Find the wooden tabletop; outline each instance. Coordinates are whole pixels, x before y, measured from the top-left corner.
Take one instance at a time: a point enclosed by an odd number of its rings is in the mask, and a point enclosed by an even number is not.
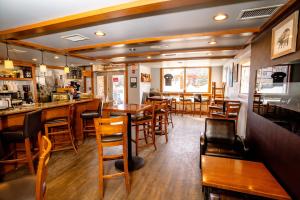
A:
[[[123,104],[119,105],[106,105],[103,109],[104,111],[117,112],[121,112],[125,113],[136,114],[147,109],[151,107],[151,105],[141,104]]]
[[[263,163],[257,162],[248,161],[225,158],[209,156],[202,156],[202,182],[203,186],[212,187],[227,190],[244,193],[252,195],[261,196],[269,198],[278,199],[291,199],[291,198],[271,174],[268,170]]]

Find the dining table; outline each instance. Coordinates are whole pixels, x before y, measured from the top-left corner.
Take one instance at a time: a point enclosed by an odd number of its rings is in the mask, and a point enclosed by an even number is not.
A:
[[[132,144],[131,140],[132,136],[131,131],[132,133],[132,128],[131,124],[132,120],[132,115],[135,115],[140,113],[145,110],[149,109],[152,105],[142,104],[121,104],[117,105],[106,105],[103,109],[104,112],[109,112],[126,113],[128,118],[127,132],[128,142],[127,148],[128,150],[128,167],[129,171],[133,171],[142,168],[144,165],[144,159],[141,157],[137,156],[133,156],[132,149]],[[123,165],[123,160],[117,160],[115,163],[115,167],[118,169],[123,170],[124,164]]]

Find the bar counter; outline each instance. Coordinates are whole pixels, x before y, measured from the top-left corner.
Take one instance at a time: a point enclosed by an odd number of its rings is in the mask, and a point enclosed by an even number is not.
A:
[[[70,105],[74,105],[73,120],[72,126],[73,128],[73,133],[77,142],[82,143],[83,142],[82,121],[80,117],[81,113],[87,110],[96,110],[99,104],[99,99],[83,99],[81,100],[74,100],[57,102],[41,103],[37,103],[31,106],[23,106],[16,108],[0,111],[0,132],[4,128],[15,125],[23,125],[23,121],[25,113],[39,109],[43,109],[42,118],[43,122],[47,120],[67,115],[68,109],[66,108]]]

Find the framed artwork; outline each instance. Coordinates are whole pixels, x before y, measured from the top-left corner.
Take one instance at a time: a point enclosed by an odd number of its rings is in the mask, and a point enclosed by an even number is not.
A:
[[[233,80],[234,82],[238,82],[238,78],[239,64],[233,64]]]
[[[151,75],[146,73],[141,73],[141,82],[151,82]]]
[[[133,88],[137,88],[137,77],[130,77],[130,87]]]
[[[296,46],[298,27],[298,21],[299,11],[296,11],[272,29],[272,33],[271,52],[271,59],[274,59],[288,54],[296,51]]]

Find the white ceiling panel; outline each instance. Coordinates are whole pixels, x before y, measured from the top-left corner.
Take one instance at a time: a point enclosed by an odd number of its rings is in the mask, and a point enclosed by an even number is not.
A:
[[[56,48],[70,48],[93,44],[141,38],[183,34],[202,32],[208,32],[238,28],[257,27],[267,20],[265,19],[246,20],[242,21],[237,19],[242,9],[247,9],[260,7],[285,3],[287,0],[261,0],[259,1],[254,1],[221,6],[171,13],[145,17],[95,26],[64,32],[28,39],[26,41],[37,43]],[[61,37],[74,34],[80,34],[90,39],[78,42],[72,42],[61,38]],[[213,20],[213,16],[219,13],[227,13],[229,17],[225,22],[216,22]],[[103,31],[107,35],[104,37],[99,37],[94,34],[97,31]]]
[[[41,61],[41,52],[37,50],[22,47],[11,45],[9,45],[9,55],[10,59],[31,62],[36,62],[31,59],[35,58],[37,59],[36,63],[40,63]],[[55,59],[56,54],[51,53],[47,52],[44,52],[44,63],[49,65],[56,66],[65,66],[65,56],[61,55],[57,55],[59,58]],[[74,66],[83,65],[90,65],[91,61],[80,59],[73,57],[68,56],[68,63],[69,65],[73,64]],[[1,43],[0,44],[0,57],[5,58],[6,58],[6,49],[5,44]],[[98,64],[101,62],[93,62],[94,64]],[[13,50],[16,49],[17,51]]]
[[[125,3],[133,0],[0,0],[0,30],[3,30],[20,26],[39,22],[68,15],[75,14],[87,11],[94,10],[115,5]]]

